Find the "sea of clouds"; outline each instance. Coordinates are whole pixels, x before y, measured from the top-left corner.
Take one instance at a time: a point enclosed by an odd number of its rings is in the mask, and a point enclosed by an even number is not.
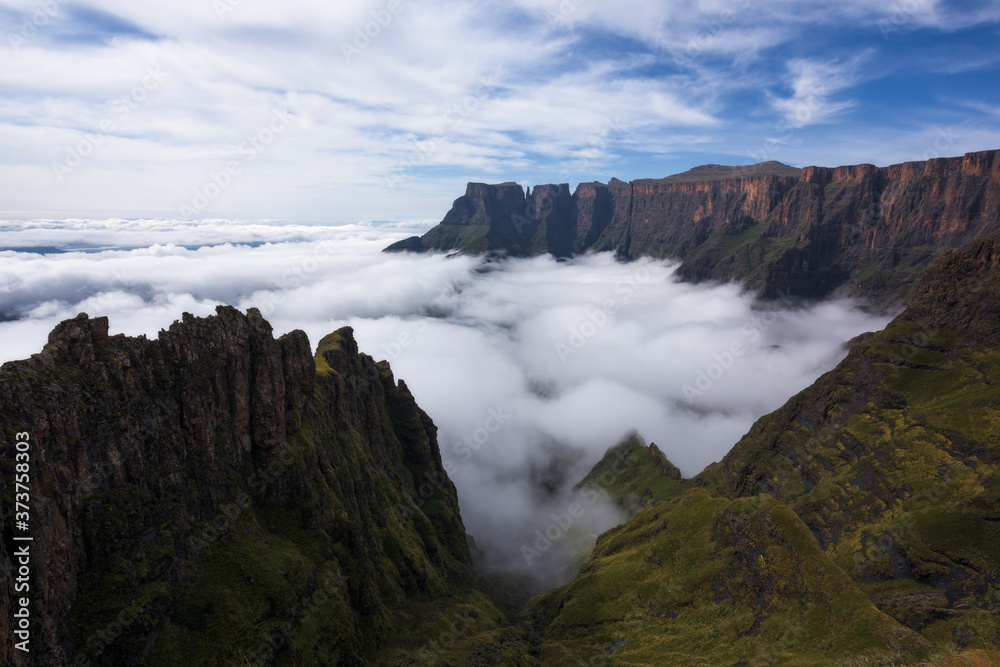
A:
[[[261,309],[278,334],[302,328],[313,343],[340,326],[353,326],[361,351],[388,361],[438,426],[442,457],[458,489],[464,521],[491,566],[533,573],[551,583],[559,579],[578,535],[598,533],[622,519],[606,501],[571,490],[606,451],[633,429],[657,444],[687,477],[720,459],[760,416],[774,410],[844,358],[846,342],[860,333],[882,329],[890,317],[864,312],[857,303],[840,300],[810,305],[758,304],[737,285],[689,284],[674,279],[675,264],[647,259],[623,265],[607,253],[560,262],[547,257],[490,261],[475,257],[381,253],[387,244],[427,229],[428,223],[364,223],[336,226],[238,221],[0,221],[0,362],[23,358],[40,350],[54,324],[82,312],[109,316],[112,333],[154,336],[186,312],[207,317],[219,303]]]

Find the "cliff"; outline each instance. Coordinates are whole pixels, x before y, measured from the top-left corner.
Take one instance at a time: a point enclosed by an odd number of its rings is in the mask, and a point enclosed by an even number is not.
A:
[[[666,179],[582,184],[571,195],[567,186],[542,185],[525,193],[517,184],[471,184],[441,223],[424,235],[393,244],[386,251],[459,251],[468,253],[503,252],[517,257],[547,253],[564,258],[587,251],[613,251],[627,259],[645,256],[682,260],[679,275],[686,280],[740,280],[767,299],[786,293],[815,299],[836,293],[866,297],[885,306],[903,299],[916,275],[943,250],[1000,232],[1000,150],[878,168],[872,165],[796,169],[774,162],[742,167],[707,165]]]
[[[15,433],[28,432],[31,439],[31,654],[14,651],[10,613],[0,615],[0,663],[37,665],[94,664],[198,665],[233,664],[362,664],[396,623],[394,612],[409,600],[452,596],[469,576],[469,555],[455,491],[442,468],[434,425],[387,366],[359,353],[349,327],[324,338],[314,359],[306,335],[295,331],[276,340],[258,312],[219,307],[216,315],[202,320],[187,315],[153,340],[108,335],[108,320],[81,315],[57,326],[41,354],[0,368],[0,412],[3,416],[2,490],[5,498],[13,498]],[[5,536],[0,563],[0,608],[13,610],[12,505],[0,507]]]

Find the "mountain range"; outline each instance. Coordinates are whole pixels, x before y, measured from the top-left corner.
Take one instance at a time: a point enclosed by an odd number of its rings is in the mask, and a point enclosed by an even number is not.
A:
[[[18,433],[31,435],[32,651],[17,653],[12,614],[0,614],[0,661],[14,665],[438,665],[442,667],[622,665],[988,665],[1000,662],[1000,251],[997,152],[885,168],[804,169],[767,162],[735,180],[733,168],[710,166],[660,181],[581,185],[572,196],[564,186],[471,185],[440,226],[395,248],[566,255],[601,249],[682,258],[682,273],[693,279],[743,278],[765,296],[785,289],[804,297],[847,292],[890,304],[906,295],[906,308],[883,330],[850,340],[846,359],[780,408],[760,418],[723,459],[686,480],[658,447],[634,433],[613,444],[575,490],[606,495],[628,520],[582,545],[569,582],[524,601],[516,580],[480,569],[474,538],[466,534],[456,491],[442,464],[435,423],[388,365],[361,352],[350,328],[336,330],[313,346],[300,330],[277,338],[259,311],[220,306],[210,318],[184,317],[154,338],[109,335],[108,318],[83,314],[57,325],[39,354],[0,366],[3,497],[13,497]],[[12,503],[1,504],[0,608],[14,609],[17,570]],[[585,507],[571,505],[553,517],[552,541],[578,538],[572,526]],[[537,202],[540,216],[516,227],[525,203]],[[881,207],[869,221],[861,204],[874,201]],[[845,237],[846,224],[860,228],[858,239]]]
[[[643,256],[681,260],[677,275],[687,280],[739,281],[765,299],[786,295],[814,298],[842,295],[862,297],[880,306],[901,306],[913,279],[943,251],[1000,232],[1000,149],[879,168],[872,165],[794,168],[774,161],[742,167],[707,165],[667,178],[580,184],[572,194],[568,185],[540,185],[526,190],[516,183],[493,185],[471,182],[440,223],[421,237],[412,237],[388,246],[387,251],[499,253],[520,257],[549,253],[562,258],[589,252],[613,251],[626,260]]]

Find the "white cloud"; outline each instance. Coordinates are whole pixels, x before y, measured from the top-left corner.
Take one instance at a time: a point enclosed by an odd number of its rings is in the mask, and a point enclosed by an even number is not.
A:
[[[569,43],[567,39],[544,39],[539,28],[505,32],[493,29],[464,4],[442,9],[410,5],[350,64],[329,41],[313,46],[306,37],[295,49],[276,39],[255,43],[249,51],[239,35],[223,31],[209,38],[199,32],[217,30],[228,24],[196,23],[154,42],[126,38],[77,50],[73,58],[39,41],[13,55],[16,66],[0,71],[0,87],[10,91],[0,110],[7,145],[21,144],[17,159],[0,168],[1,177],[18,184],[0,208],[32,210],[45,200],[52,209],[108,209],[176,212],[213,171],[241,156],[239,147],[263,130],[275,110],[288,110],[295,119],[290,128],[262,151],[206,213],[251,214],[265,206],[273,214],[323,210],[339,200],[353,199],[353,209],[338,211],[340,221],[371,214],[372,203],[391,197],[402,210],[410,193],[395,194],[386,187],[385,176],[420,158],[420,170],[444,167],[484,173],[523,169],[525,147],[552,155],[569,150],[618,117],[626,128],[705,125],[715,122],[678,81],[651,82],[622,63],[523,81],[523,72],[534,63],[556,60]],[[162,73],[163,80],[150,91],[141,87],[151,69]],[[174,26],[173,12],[143,23]],[[287,201],[295,191],[303,195],[277,211],[272,201]],[[425,155],[416,142],[434,139],[434,149]],[[457,51],[474,55],[458,61],[448,55]],[[357,195],[368,192],[367,208]]]
[[[566,168],[581,180],[608,175],[639,155],[647,161],[692,150],[728,152],[746,117],[760,117],[769,100],[747,103],[747,94],[773,88],[774,49],[825,26],[840,29],[871,25],[874,47],[882,40],[874,26],[887,10],[857,1],[813,8],[786,0],[723,0],[656,3],[633,0],[613,5],[585,0],[522,0],[513,4],[424,3],[402,0],[392,20],[384,20],[389,2],[323,3],[303,0],[274,6],[243,2],[221,16],[204,1],[134,4],[120,0],[93,0],[67,5],[17,49],[1,43],[9,66],[0,71],[0,176],[9,186],[0,197],[0,210],[115,211],[130,215],[175,215],[212,173],[240,156],[239,146],[262,130],[276,108],[290,110],[295,123],[263,151],[203,213],[207,215],[348,219],[437,214],[468,180],[543,178],[551,181]],[[772,107],[799,126],[831,121],[854,103],[839,96],[864,74],[858,62],[804,56],[790,63],[790,94],[771,99]],[[929,0],[907,17],[908,25],[933,25],[941,30],[993,20],[985,9],[957,24],[954,11]],[[12,11],[0,33],[16,34],[38,9],[35,3],[22,0],[5,4]],[[346,59],[341,49],[367,28],[373,34],[360,52]],[[54,169],[80,147],[87,152],[79,166],[61,177]],[[141,33],[108,29],[107,16],[135,25]],[[141,89],[151,67],[166,74],[154,89]],[[408,177],[390,187],[385,178],[394,173]],[[551,21],[550,13],[565,14],[566,21]],[[822,104],[811,109],[818,88]]]
[[[314,343],[339,326],[352,325],[362,351],[389,361],[439,427],[439,443],[457,484],[467,526],[498,564],[525,567],[519,547],[569,503],[568,490],[627,430],[636,429],[659,446],[689,476],[723,455],[759,416],[777,408],[843,356],[842,342],[886,323],[841,301],[789,312],[761,310],[735,285],[693,285],[674,282],[672,264],[646,260],[624,265],[605,254],[560,263],[544,258],[484,264],[476,258],[384,254],[382,247],[414,231],[377,225],[333,227],[221,221],[198,225],[175,221],[75,221],[15,222],[0,238],[0,246],[20,245],[113,247],[118,249],[45,255],[0,251],[0,309],[10,321],[0,322],[3,360],[25,357],[41,348],[49,329],[80,311],[109,316],[112,333],[154,336],[185,311],[208,316],[218,302],[263,309],[278,335],[300,327]],[[588,515],[586,528],[601,531],[619,518],[600,503]],[[501,428],[485,431],[491,414],[503,417]],[[546,573],[561,562],[558,558],[531,571]],[[743,346],[741,354],[727,358],[735,342]],[[707,387],[700,374],[713,376]]]
[[[855,107],[857,103],[852,100],[837,100],[835,96],[856,84],[859,79],[859,67],[869,54],[861,54],[846,62],[793,59],[788,64],[788,86],[793,93],[787,97],[775,97],[772,101],[774,108],[784,116],[787,127],[797,128],[829,122],[840,114]]]

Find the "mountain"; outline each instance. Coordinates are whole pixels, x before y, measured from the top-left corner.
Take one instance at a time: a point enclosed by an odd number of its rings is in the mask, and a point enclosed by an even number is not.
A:
[[[349,327],[323,338],[314,357],[305,334],[296,331],[274,340],[270,326],[254,308],[244,314],[220,305],[215,316],[200,319],[187,315],[153,340],[108,335],[108,319],[82,315],[57,325],[41,354],[0,367],[0,412],[3,416],[3,497],[13,498],[16,433],[30,435],[31,654],[15,652],[11,613],[0,615],[0,663],[45,665],[130,664],[162,665],[271,664],[308,665],[363,664],[402,624],[400,617],[411,603],[440,600],[441,614],[459,605],[477,615],[474,629],[488,629],[501,614],[471,584],[470,557],[454,487],[443,470],[434,425],[386,364],[359,353]],[[5,538],[0,563],[0,608],[14,610],[13,578],[21,562],[14,556],[12,502],[0,506]]]
[[[570,584],[535,598],[529,606],[530,621],[540,639],[541,661],[547,666],[590,664],[655,665],[694,665],[829,664],[892,647],[892,652],[910,658],[924,656],[929,642],[876,609],[859,588],[823,552],[800,519],[788,507],[766,495],[733,500],[711,496],[703,489],[694,489],[641,512],[625,524],[603,534],[583,570]]]
[[[590,559],[572,583],[534,598],[527,613],[544,665],[577,665],[607,655],[626,665],[885,664],[998,664],[1000,652],[1000,236],[944,252],[915,282],[906,310],[883,331],[855,341],[845,361],[778,410],[761,418],[724,459],[693,479],[683,480],[635,435],[610,450],[583,482],[600,479],[613,499],[642,499],[643,508],[629,521],[601,536]]]
[[[652,184],[692,183],[739,179],[757,176],[773,176],[798,178],[803,170],[775,161],[768,161],[752,165],[740,166],[728,166],[713,164],[699,166],[682,173],[656,180],[648,179],[640,182]]]
[[[742,281],[766,299],[786,294],[818,299],[835,293],[864,297],[884,306],[902,301],[916,275],[944,250],[1000,232],[1000,151],[994,150],[879,168],[872,165],[796,169],[773,161],[745,167],[706,165],[666,179],[581,183],[571,195],[568,185],[540,185],[526,192],[514,182],[495,185],[471,183],[440,224],[421,237],[412,237],[389,246],[386,251],[502,252],[514,256],[552,255],[567,258],[588,251],[614,251],[627,260],[643,256],[683,260],[677,273],[686,280]]]
[[[759,420],[721,462],[710,467],[693,481],[717,492],[736,497],[768,493],[788,504],[804,521],[827,553],[890,613],[914,629],[943,628],[982,623],[981,632],[1000,633],[1000,429],[1000,236],[945,253],[915,282],[907,309],[884,330],[855,345],[842,363],[775,412]]]
[[[682,665],[940,665],[997,664],[1000,649],[1000,235],[944,251],[913,284],[906,309],[882,331],[854,339],[844,361],[773,413],[763,416],[720,462],[685,480],[659,448],[633,433],[609,450],[577,487],[605,493],[630,519],[601,535],[569,583],[536,596],[520,611],[512,605],[516,583],[475,572],[454,486],[444,472],[433,422],[387,364],[360,353],[349,327],[322,338],[314,355],[302,331],[276,338],[258,311],[219,307],[211,318],[184,317],[152,340],[109,335],[107,318],[82,315],[57,325],[41,353],[0,367],[0,412],[3,416],[0,492],[14,498],[18,445],[28,433],[30,514],[23,529],[11,503],[0,505],[5,547],[0,556],[0,605],[9,611],[22,607],[14,583],[30,585],[31,655],[16,652],[18,621],[11,612],[0,615],[0,662],[31,665],[352,665],[553,667],[584,664]],[[21,574],[24,535],[31,536],[28,576]]]
[[[645,509],[663,499],[680,495],[691,486],[688,480],[682,480],[680,472],[654,443],[647,445],[638,433],[633,432],[609,450],[576,487],[576,490],[587,488],[598,490],[609,497],[627,516],[632,516],[641,509]]]

